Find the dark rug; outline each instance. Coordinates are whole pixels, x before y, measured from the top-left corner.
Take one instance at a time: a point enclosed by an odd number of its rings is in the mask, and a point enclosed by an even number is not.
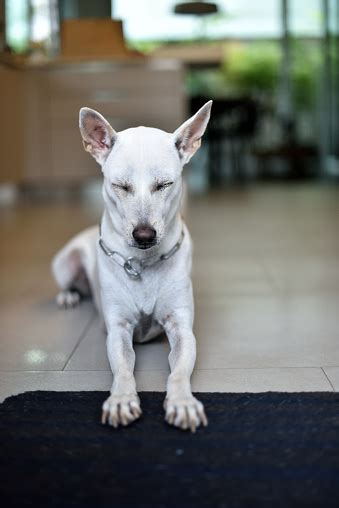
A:
[[[163,420],[162,403],[165,395],[161,393],[141,393],[143,415],[141,419],[129,427],[116,430],[100,424],[100,409],[106,394],[102,392],[31,392],[6,399],[0,407],[0,468],[1,490],[0,501],[2,506],[85,507],[172,507],[215,507],[222,508],[245,507],[339,507],[339,394],[325,393],[197,394],[205,405],[209,420],[209,427],[198,430],[195,435],[168,426]]]

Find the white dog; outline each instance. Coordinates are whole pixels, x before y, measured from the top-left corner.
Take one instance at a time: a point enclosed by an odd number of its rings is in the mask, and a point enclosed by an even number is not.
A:
[[[167,385],[167,394],[164,404],[167,423],[194,431],[200,425],[208,425],[203,406],[191,393],[190,379],[196,358],[196,342],[192,331],[194,310],[190,275],[191,263],[191,242],[188,230],[180,214],[180,206],[182,195],[182,169],[199,147],[210,116],[212,101],[209,101],[192,117],[171,134],[154,128],[138,127],[116,133],[103,116],[87,107],[80,110],[80,129],[84,147],[101,166],[103,174],[103,197],[105,205],[100,232],[98,227],[88,229],[73,238],[53,259],[52,270],[61,292],[57,297],[58,304],[66,307],[78,304],[81,294],[92,294],[98,311],[104,318],[107,330],[107,352],[114,378],[110,396],[103,404],[102,422],[113,426],[126,425],[138,418],[141,412],[134,376],[135,354],[132,341],[145,342],[165,331],[171,347],[169,362],[171,371]]]

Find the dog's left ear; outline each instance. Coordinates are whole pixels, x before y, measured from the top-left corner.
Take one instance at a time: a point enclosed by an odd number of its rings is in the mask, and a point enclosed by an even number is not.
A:
[[[211,109],[213,100],[210,100],[193,116],[181,125],[174,133],[175,145],[184,164],[186,164],[198,149],[201,144],[201,139],[204,133],[210,118]]]
[[[89,152],[100,165],[104,163],[108,156],[113,146],[117,136],[117,134],[106,119],[101,114],[94,110],[86,107],[80,109],[79,118],[79,127],[85,150]]]

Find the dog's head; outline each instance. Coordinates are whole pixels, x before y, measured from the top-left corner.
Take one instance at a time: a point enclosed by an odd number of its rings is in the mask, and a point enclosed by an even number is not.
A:
[[[114,224],[124,235],[129,246],[145,249],[160,243],[169,225],[174,218],[180,206],[182,187],[182,169],[198,149],[210,117],[212,101],[209,101],[192,117],[183,124],[173,133],[168,133],[158,129],[143,127],[132,128],[117,133],[103,116],[92,109],[84,108],[80,109],[79,124],[85,150],[89,152],[101,166],[104,177],[103,194],[106,206]]]

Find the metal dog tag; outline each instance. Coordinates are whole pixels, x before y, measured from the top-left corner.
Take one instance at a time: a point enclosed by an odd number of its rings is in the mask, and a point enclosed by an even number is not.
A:
[[[138,258],[132,257],[131,257],[126,260],[124,264],[124,268],[127,274],[131,277],[136,279],[140,277],[143,269],[141,262]]]

